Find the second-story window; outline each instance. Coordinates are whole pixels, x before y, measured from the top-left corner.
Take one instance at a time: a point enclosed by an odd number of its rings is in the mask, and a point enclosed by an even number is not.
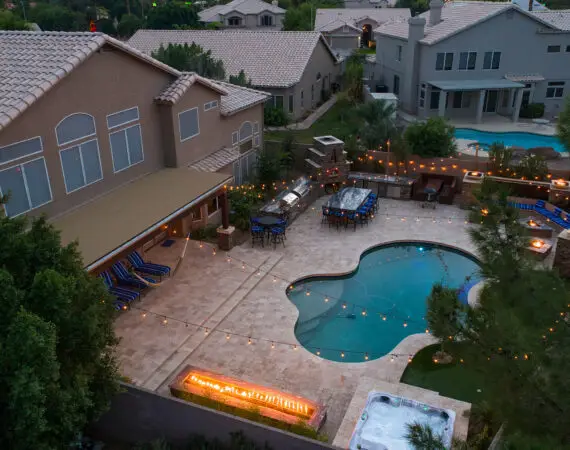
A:
[[[114,172],[116,173],[126,169],[143,161],[144,157],[142,134],[142,130],[139,121],[140,119],[138,107],[134,107],[123,111],[111,114],[107,116],[107,126],[109,130],[109,135]]]
[[[442,51],[441,53],[437,53],[436,60],[436,65],[435,70],[439,71],[443,70],[448,71],[452,70],[453,64],[453,53],[449,52],[443,53]]]
[[[273,17],[269,15],[265,15],[261,16],[261,26],[269,26],[267,27],[273,26]]]
[[[458,70],[475,70],[477,54],[476,52],[461,52],[460,54],[459,65]]]
[[[550,53],[559,53],[561,50],[561,46],[559,45],[549,45],[547,48],[547,52]]]
[[[485,52],[483,65],[483,69],[486,70],[498,70],[500,66],[501,54],[501,52],[497,51],[492,51],[488,52]]]

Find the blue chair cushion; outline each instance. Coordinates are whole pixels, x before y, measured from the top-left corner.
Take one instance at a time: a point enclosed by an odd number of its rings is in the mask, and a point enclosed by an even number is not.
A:
[[[543,200],[538,200],[535,205],[539,207],[544,207],[545,205],[545,201]]]
[[[250,228],[253,233],[260,233],[264,232],[264,228],[260,226],[254,226]]]

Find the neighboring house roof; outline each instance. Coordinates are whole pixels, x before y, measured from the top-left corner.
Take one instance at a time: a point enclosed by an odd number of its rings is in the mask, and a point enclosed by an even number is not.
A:
[[[512,0],[512,3],[517,5],[522,9],[528,11],[529,5],[529,0]],[[548,10],[548,8],[544,5],[538,2],[537,0],[533,0],[533,12],[535,11],[539,11]]]
[[[283,88],[292,86],[299,82],[317,45],[322,42],[334,61],[339,62],[320,32],[238,30],[138,30],[127,43],[132,46],[149,55],[161,45],[195,43],[205,50],[210,50],[213,58],[222,60],[227,75],[238,75],[242,68],[253,86]]]
[[[158,103],[167,104],[176,104],[193,84],[199,82],[222,94],[220,105],[220,110],[221,114],[227,116],[235,114],[240,111],[247,108],[266,101],[271,95],[271,94],[244,87],[238,86],[228,83],[206,79],[194,73],[183,73],[179,78],[159,94],[155,99]]]
[[[102,33],[80,32],[40,32],[18,31],[0,31],[0,130],[6,127],[60,81],[105,44],[111,45],[178,78],[165,90],[175,95],[181,90],[186,90],[191,84],[198,82],[222,94],[220,110],[223,115],[230,115],[265,99],[268,94],[241,87],[216,82],[194,74],[184,74],[125,44]]]
[[[344,2],[345,8],[350,8],[352,7],[356,4],[379,5],[382,7],[393,7],[397,4],[397,0],[345,0]]]
[[[570,9],[565,9],[567,10],[533,11],[530,13],[542,20],[547,22],[556,28],[562,30],[566,31],[570,31]]]
[[[236,0],[224,5],[217,5],[199,12],[200,20],[204,22],[220,21],[220,16],[228,15],[229,13],[236,12],[246,15],[256,15],[266,11],[268,11],[274,14],[285,14],[286,10],[262,0]]]
[[[391,21],[397,18],[406,19],[412,15],[409,8],[362,8],[346,9],[332,8],[330,9],[317,9],[315,19],[315,23],[314,30],[324,32],[333,31],[345,24],[354,27],[359,30],[361,29],[354,25],[364,19],[369,19],[379,25],[386,22]]]
[[[510,2],[454,1],[445,3],[442,9],[441,21],[433,26],[429,25],[429,10],[419,15],[426,19],[425,33],[424,38],[418,42],[431,45],[441,41],[500,14],[508,10],[515,10],[532,18],[552,29],[552,25],[542,19],[537,15],[524,11],[516,5]],[[408,25],[407,21],[396,21],[382,25],[374,30],[376,34],[400,38],[407,39],[408,35]]]
[[[223,148],[190,165],[189,168],[202,172],[216,172],[231,163],[240,158],[240,152],[239,148]]]

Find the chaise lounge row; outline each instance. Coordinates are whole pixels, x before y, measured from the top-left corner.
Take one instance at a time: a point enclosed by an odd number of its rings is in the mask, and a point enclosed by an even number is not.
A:
[[[565,229],[570,229],[570,218],[569,214],[560,208],[552,205],[542,200],[537,200],[534,204],[530,203],[512,202],[508,203],[512,206],[522,210],[526,210],[535,211],[556,224]]]

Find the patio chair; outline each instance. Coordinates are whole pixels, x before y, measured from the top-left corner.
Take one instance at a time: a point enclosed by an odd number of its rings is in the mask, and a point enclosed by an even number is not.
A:
[[[145,262],[137,251],[133,251],[128,257],[129,262],[136,271],[150,275],[162,277],[163,276],[170,275],[172,269],[168,266],[164,265]]]
[[[103,271],[99,276],[103,281],[109,293],[113,295],[120,302],[127,305],[136,300],[140,298],[140,293],[132,290],[114,286],[111,276],[107,271]]]
[[[436,209],[436,208],[438,193],[435,189],[427,188],[423,190],[426,195],[426,197],[424,202],[422,202],[422,208],[426,208],[426,207],[434,209]]]
[[[355,213],[350,213],[348,214],[347,215],[347,219],[345,223],[345,228],[349,228],[348,227],[349,224],[353,225],[353,230],[356,231],[356,227],[358,220],[358,215]]]
[[[360,223],[362,228],[365,223],[368,227],[369,214],[369,210],[365,208],[362,207],[357,210],[356,219]]]
[[[131,274],[129,272],[122,262],[120,261],[112,265],[112,270],[119,284],[127,285],[143,290],[148,288],[148,285]],[[149,277],[141,277],[147,281],[155,284],[155,280]]]
[[[284,233],[284,229],[279,227],[273,227],[271,230],[271,242],[273,243],[274,249],[275,249],[278,243],[282,243],[284,247],[285,246],[284,239],[285,241]]]
[[[262,247],[264,247],[265,233],[265,229],[262,227],[257,225],[253,225],[255,226],[252,226],[250,232],[251,232],[252,242],[252,248],[257,240],[261,243]]]

